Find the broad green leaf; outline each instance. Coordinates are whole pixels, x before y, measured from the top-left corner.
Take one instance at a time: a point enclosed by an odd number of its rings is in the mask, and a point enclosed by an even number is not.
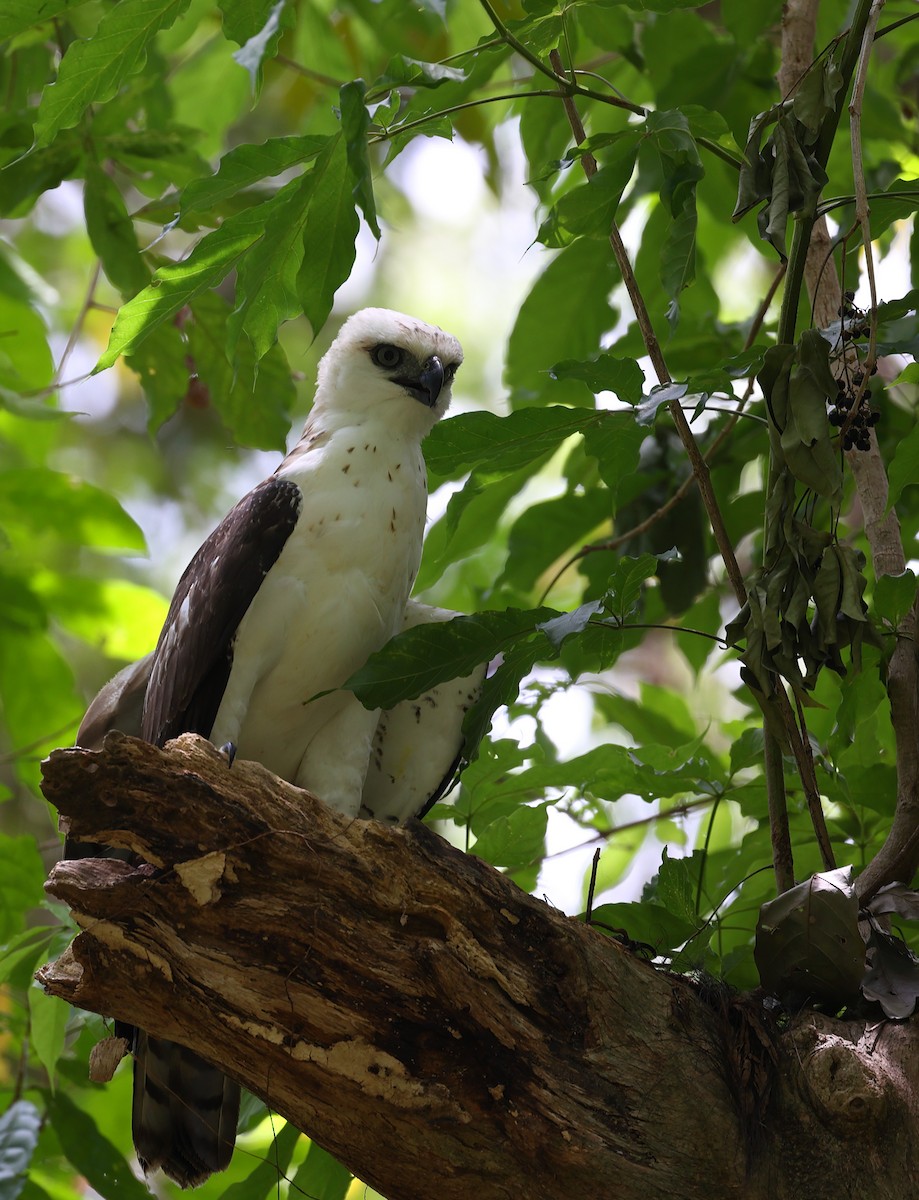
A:
[[[462,677],[509,648],[517,641],[533,634],[538,623],[557,615],[548,609],[485,612],[406,630],[369,658],[365,666],[350,677],[346,684],[367,708],[390,708],[402,700],[414,698],[445,680]]]
[[[141,257],[133,224],[128,215],[123,197],[111,177],[98,164],[92,163],[87,169],[84,191],[84,211],[88,236],[111,283],[128,299],[148,284],[151,272]]]
[[[312,1143],[304,1161],[291,1181],[291,1192],[296,1195],[304,1194],[316,1200],[345,1200],[352,1181],[352,1174],[317,1143]]]
[[[16,837],[0,835],[0,937],[1,945],[22,932],[26,915],[29,909],[40,904],[43,898],[43,889],[45,870],[33,838],[27,835]]]
[[[610,497],[604,489],[596,488],[584,494],[569,494],[529,506],[514,523],[509,531],[507,560],[496,587],[504,582],[521,589],[528,588],[564,555],[574,551],[603,525],[609,533],[612,515]]]
[[[296,284],[303,311],[315,334],[321,329],[331,309],[336,290],[347,278],[354,262],[356,237],[359,231],[359,222],[354,205],[353,189],[355,184],[348,161],[346,144],[342,136],[334,140],[318,160],[315,169],[317,177],[313,200],[309,211],[304,237],[304,253]]]
[[[70,742],[76,731],[82,707],[74,689],[73,672],[56,645],[47,634],[0,626],[0,705],[12,747],[7,757],[22,779],[37,787],[40,760],[55,746]],[[35,695],[42,696],[42,704],[36,705]]]
[[[373,91],[391,87],[436,88],[447,83],[462,83],[468,78],[465,70],[434,62],[426,62],[411,58],[399,53],[390,60],[382,75],[374,83]]]
[[[217,171],[208,178],[194,181],[183,190],[181,198],[180,219],[197,212],[205,212],[217,208],[239,192],[316,158],[328,146],[329,138],[321,135],[302,135],[270,138],[259,144],[244,144],[233,149],[222,157]]]
[[[48,385],[53,375],[53,365],[44,322],[32,306],[23,300],[0,291],[0,385],[15,392],[25,392],[37,390]]]
[[[145,541],[139,528],[114,497],[86,482],[62,473],[36,467],[12,469],[0,474],[0,520],[14,544],[33,545],[32,539],[46,535],[51,530],[56,538],[77,545],[87,545],[109,550],[145,551]]]
[[[366,88],[362,80],[354,80],[343,86],[340,91],[341,116],[342,130],[346,143],[348,165],[354,182],[353,191],[354,200],[363,213],[368,225],[378,241],[381,235],[376,213],[370,160],[368,152],[367,137],[371,119],[364,100]]]
[[[897,445],[894,457],[888,468],[889,489],[888,502],[888,509],[898,503],[906,487],[919,482],[919,424],[916,424],[910,431]]]
[[[8,939],[0,951],[0,983],[5,983],[22,964],[28,964],[30,971],[34,971],[40,957],[45,953],[51,940],[59,930],[41,926],[28,929],[23,932]]]
[[[257,364],[254,351],[247,339],[236,346],[236,368],[228,361],[225,348],[226,327],[229,316],[228,306],[218,293],[210,292],[196,298],[191,306],[193,319],[187,327],[188,348],[201,384],[209,400],[239,443],[266,449],[283,449],[290,426],[289,414],[295,395],[290,368],[283,350],[277,342]]]
[[[188,361],[186,343],[182,332],[174,321],[160,325],[125,358],[125,364],[137,374],[148,403],[148,428],[154,433],[176,410],[186,398],[195,394],[196,364]]]
[[[37,25],[46,22],[88,2],[88,0],[5,0],[0,16],[0,40],[5,40]]]
[[[915,599],[917,586],[916,576],[910,568],[898,575],[883,575],[878,578],[874,588],[872,610],[879,616],[885,619],[895,629],[903,617],[910,609]]]
[[[119,579],[102,579],[86,576],[67,575],[44,570],[35,575],[36,592],[49,612],[66,630],[99,649],[109,658],[126,661],[141,657],[153,648],[166,615],[168,601],[162,594],[142,585]]]
[[[85,1178],[89,1185],[105,1200],[150,1200],[146,1186],[136,1179],[126,1161],[111,1142],[102,1134],[91,1116],[81,1110],[65,1091],[60,1090],[48,1099],[48,1116],[67,1159]]]
[[[631,940],[650,946],[659,954],[675,950],[690,936],[696,927],[696,923],[679,918],[662,905],[653,901],[643,901],[634,903],[604,904],[594,909],[592,915],[593,923],[606,930],[613,931],[623,930]]]
[[[620,432],[632,423],[627,414],[551,406],[543,409],[530,408],[513,412],[504,417],[482,411],[463,414],[442,422],[436,426],[424,444],[425,458],[431,474],[441,479],[454,478],[481,465],[490,473],[509,472],[528,465],[552,453],[569,437],[578,433]]]
[[[282,189],[265,225],[264,236],[242,257],[237,270],[237,304],[228,322],[228,344],[239,349],[244,334],[251,342],[257,360],[261,359],[276,342],[279,326],[301,310],[296,290],[297,276],[304,254],[304,234],[321,165],[321,158],[315,171],[307,172]]]
[[[238,51],[234,53],[233,59],[248,72],[253,93],[257,93],[259,89],[263,62],[266,57],[273,57],[276,52],[281,30],[281,20],[287,0],[276,0],[264,15],[264,24],[248,38]]]
[[[276,5],[276,0],[219,0],[219,7],[223,15],[223,31],[226,37],[240,45],[244,45],[264,28]]]
[[[638,131],[630,131],[616,147],[617,153],[588,181],[578,185],[561,197],[539,229],[538,240],[547,246],[557,248],[568,244],[579,237],[607,240],[623,192],[632,174],[638,146]]]
[[[283,205],[290,183],[271,200],[255,209],[246,211],[226,220],[219,229],[201,239],[185,260],[159,268],[149,285],[119,310],[107,348],[95,369],[96,373],[112,366],[120,354],[129,355],[159,326],[175,317],[180,310],[202,292],[219,284],[250,248],[264,236],[265,226],[276,206]]]
[[[451,496],[444,516],[431,527],[425,540],[425,551],[415,586],[420,590],[430,587],[439,579],[450,564],[466,558],[488,542],[498,525],[507,506],[525,485],[529,477],[527,469],[505,475],[473,472],[460,491]]]
[[[289,1163],[300,1138],[304,1136],[291,1123],[286,1123],[273,1139],[265,1154],[264,1161],[258,1163],[247,1177],[222,1192],[221,1200],[266,1200],[277,1193],[278,1181],[286,1175]]]
[[[655,899],[677,918],[688,923],[695,923],[698,918],[696,899],[700,873],[704,868],[705,857],[700,851],[696,851],[689,857],[671,858],[665,845],[662,854],[662,861],[653,889]]]
[[[547,621],[540,623],[537,627],[549,640],[557,650],[561,647],[567,637],[582,632],[592,620],[602,614],[604,605],[602,600],[595,600],[584,604],[574,611],[562,614]]]
[[[549,372],[551,379],[575,379],[583,381],[593,393],[611,391],[621,400],[632,405],[637,405],[641,399],[644,382],[644,373],[634,360],[618,358],[606,352],[586,361],[565,360],[554,365]]]
[[[545,850],[545,838],[548,819],[547,802],[537,805],[517,807],[510,815],[500,817],[488,825],[477,839],[471,849],[471,853],[495,866],[514,869],[527,866],[543,857]]]
[[[54,1090],[57,1064],[63,1051],[67,1025],[72,1009],[64,1000],[47,994],[36,984],[28,990],[31,1044],[35,1054],[47,1073],[50,1087]]]
[[[601,336],[616,323],[607,298],[619,279],[610,248],[582,238],[562,250],[539,277],[521,307],[508,343],[505,380],[511,390],[513,408],[549,402],[583,404],[583,391],[576,382],[552,381],[549,372],[559,361],[587,359],[598,351]]]
[[[56,82],[46,87],[43,93],[35,125],[36,147],[48,147],[60,131],[77,125],[90,104],[103,102],[114,96],[125,80],[144,67],[150,42],[159,31],[170,27],[188,8],[190,0],[121,0],[102,17],[93,38],[72,42],[62,60]]]

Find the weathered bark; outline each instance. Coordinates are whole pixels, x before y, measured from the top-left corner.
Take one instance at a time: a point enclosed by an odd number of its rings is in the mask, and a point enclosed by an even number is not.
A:
[[[402,830],[345,818],[251,763],[227,763],[203,740],[187,735],[163,750],[114,734],[101,751],[57,750],[45,764],[45,791],[73,836],[133,849],[152,866],[97,859],[60,863],[48,889],[70,905],[83,931],[67,953],[40,973],[49,992],[185,1044],[228,1071],[390,1199],[567,1200],[579,1195],[719,1200],[914,1196],[912,1145],[919,1071],[915,1025],[887,1026],[873,1032],[810,1015],[780,1049],[773,1103],[761,1123],[748,1098],[767,1089],[771,1068],[759,1018],[750,1023],[719,993],[714,1004],[683,979],[656,970],[613,940],[523,893],[497,871],[455,849],[418,823]]]

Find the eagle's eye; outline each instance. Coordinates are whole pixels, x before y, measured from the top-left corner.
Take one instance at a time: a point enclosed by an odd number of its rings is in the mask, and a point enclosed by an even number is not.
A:
[[[371,352],[372,361],[378,366],[388,370],[398,368],[402,363],[405,356],[404,351],[393,345],[384,343],[376,346]]]
[[[444,371],[445,380],[449,383],[453,380],[460,364],[456,363],[450,363],[445,366]]]

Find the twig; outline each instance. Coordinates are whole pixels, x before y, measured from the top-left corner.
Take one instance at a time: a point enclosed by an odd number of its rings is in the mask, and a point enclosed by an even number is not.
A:
[[[737,601],[742,606],[746,600],[746,588],[711,483],[708,467],[678,401],[669,402],[668,407],[690,461],[716,541]],[[609,239],[636,316],[645,346],[660,384],[665,385],[672,381],[617,225],[614,219],[610,228]],[[586,134],[572,96],[566,94],[562,98],[576,144],[581,145],[586,141]],[[588,180],[597,173],[596,159],[588,152],[581,157],[582,167]],[[561,75],[563,68],[557,51],[550,51],[550,57],[555,73]]]
[[[592,915],[594,897],[599,863],[601,855],[601,848],[597,847],[592,859],[592,865],[588,891],[585,915],[584,919],[586,924],[590,924]]]
[[[551,79],[568,95],[578,95],[643,116],[647,115],[648,110],[644,107],[615,96],[609,96],[584,87],[567,78],[562,70],[554,65],[551,69],[544,64],[538,55],[513,35],[497,14],[489,0],[480,0],[481,4],[502,40],[518,54],[533,66],[535,70]]]
[[[788,818],[784,774],[784,763],[779,737],[770,728],[770,721],[767,716],[764,731],[764,765],[773,859],[777,892],[781,893],[793,887],[795,882],[793,857]]]
[[[337,89],[343,86],[344,81],[336,79],[299,63],[282,54],[276,54],[273,59],[280,65],[290,70],[324,86],[333,87]]]
[[[884,0],[873,0],[863,36],[849,107],[856,218],[861,231],[865,257],[865,266],[870,291],[869,344],[863,375],[863,380],[852,406],[853,413],[857,409],[876,360],[877,338],[877,309],[878,305],[870,224],[870,208],[868,202],[863,160],[861,134],[861,118],[868,65],[875,32]]]
[[[101,272],[101,261],[97,258],[85,296],[50,384],[46,390],[50,392],[56,390],[60,384],[64,368],[80,337],[89,311],[94,305],[94,296]]]

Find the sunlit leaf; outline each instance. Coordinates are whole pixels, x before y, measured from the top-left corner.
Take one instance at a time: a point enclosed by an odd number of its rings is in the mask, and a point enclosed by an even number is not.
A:
[[[103,16],[92,38],[73,42],[62,59],[56,82],[48,86],[43,93],[35,126],[36,146],[48,146],[59,131],[76,125],[89,105],[110,99],[126,79],[145,65],[148,49],[158,31],[169,28],[187,9],[190,0],[122,0]]]

